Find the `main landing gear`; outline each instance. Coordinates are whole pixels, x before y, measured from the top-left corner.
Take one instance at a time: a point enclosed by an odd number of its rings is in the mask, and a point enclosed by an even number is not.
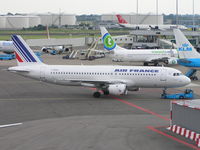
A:
[[[93,93],[93,97],[98,98],[101,96],[101,92],[99,91],[97,91]],[[109,91],[107,90],[102,90],[103,94],[105,95],[109,95]]]
[[[105,95],[109,95],[109,91],[107,90],[103,90],[103,94]]]
[[[99,91],[97,91],[93,93],[93,97],[98,98],[102,95],[101,94]]]
[[[158,62],[154,62],[148,63],[149,62],[144,62],[143,66],[144,65],[145,66],[149,66],[149,64],[153,65],[154,66],[159,66],[159,63]]]

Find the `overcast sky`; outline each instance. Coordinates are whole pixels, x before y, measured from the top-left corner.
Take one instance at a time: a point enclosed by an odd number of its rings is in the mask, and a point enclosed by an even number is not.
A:
[[[80,15],[81,14],[95,14],[118,13],[136,13],[136,2],[137,0],[15,0],[3,0],[1,1],[0,10],[0,14],[5,14],[9,12],[14,13],[44,13],[49,12],[58,13],[60,9],[62,11],[61,12]],[[158,0],[159,10],[158,9],[159,14],[165,13],[166,14],[175,14],[176,12],[176,0]],[[156,0],[139,0],[139,13],[156,13]],[[192,14],[192,0],[178,0],[179,2],[179,13],[182,14]],[[194,0],[195,1],[195,12],[196,14],[200,14],[200,0]]]

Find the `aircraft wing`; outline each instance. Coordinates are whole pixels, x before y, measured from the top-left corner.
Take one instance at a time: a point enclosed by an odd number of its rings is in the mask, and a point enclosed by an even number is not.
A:
[[[178,63],[178,58],[174,57],[156,57],[158,58],[154,58],[146,60],[145,62],[150,63],[156,63],[156,64],[160,62],[167,64],[169,64],[173,65]]]
[[[156,61],[163,62],[168,60],[170,58],[168,57],[160,57],[162,58],[157,58],[151,59],[152,62]]]
[[[89,83],[93,83],[102,84],[100,83],[108,84],[121,83],[127,83],[125,81],[121,80],[90,80],[80,79],[82,80],[78,79],[71,79],[68,81],[77,82],[82,82]]]
[[[153,25],[149,25],[149,26],[151,30],[155,30],[166,31],[166,29],[160,26],[155,25],[157,26]]]
[[[11,67],[7,69],[9,70],[7,71],[16,72],[26,72],[27,73],[31,71],[28,69],[16,67]]]
[[[94,86],[92,87],[96,86],[94,87],[99,87],[106,86],[110,84],[121,84],[119,83],[124,84],[128,83],[127,82],[122,80],[109,80],[111,79],[107,80],[90,80],[80,79],[82,80],[78,79],[69,79],[71,80],[66,80],[64,81],[76,82],[80,82],[84,84],[82,85],[86,84],[90,84]]]
[[[164,62],[169,60],[171,58],[167,57],[157,57],[155,58],[151,58],[146,60],[145,62]]]

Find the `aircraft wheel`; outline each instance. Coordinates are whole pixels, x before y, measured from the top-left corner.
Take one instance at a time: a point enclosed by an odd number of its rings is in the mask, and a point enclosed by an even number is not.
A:
[[[97,91],[98,92],[94,92],[93,97],[98,98],[101,96],[101,93]]]

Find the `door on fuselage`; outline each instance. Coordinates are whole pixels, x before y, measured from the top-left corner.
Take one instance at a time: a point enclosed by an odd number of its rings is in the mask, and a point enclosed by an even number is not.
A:
[[[165,68],[164,67],[161,71],[160,81],[162,82],[166,82],[167,80],[167,73],[166,75],[167,72]]]
[[[46,69],[43,65],[40,69],[40,79],[41,81],[45,81],[45,71]]]

